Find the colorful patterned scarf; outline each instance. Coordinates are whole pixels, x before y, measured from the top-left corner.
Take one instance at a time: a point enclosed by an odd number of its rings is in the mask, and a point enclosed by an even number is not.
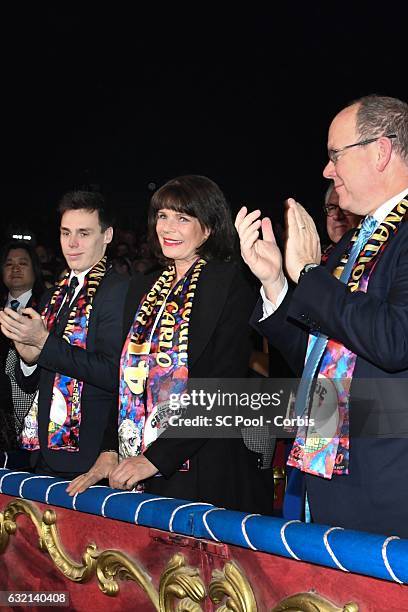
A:
[[[83,382],[57,372],[54,379],[53,392],[48,429],[48,447],[52,450],[63,450],[73,452],[79,451],[79,438],[81,419],[81,397]],[[94,296],[107,271],[105,256],[86,275],[78,299],[74,301],[63,334],[63,339],[70,344],[85,349],[89,322]],[[63,280],[59,283],[41,315],[49,332],[53,331],[56,323],[57,317],[68,289],[70,273],[67,273]],[[21,439],[23,448],[33,451],[39,449],[38,428],[38,390],[32,406],[26,417]]]
[[[309,418],[314,421],[314,425],[303,426],[299,428],[287,464],[305,472],[331,479],[333,474],[339,475],[348,474],[349,454],[349,402],[350,388],[357,356],[336,340],[330,339],[323,355],[313,395],[312,405]],[[399,225],[403,221],[408,208],[408,199],[402,199],[373,233],[359,255],[353,267],[347,285],[351,292],[358,291],[366,292],[370,276],[391,239],[398,231]],[[347,261],[362,224],[362,220],[353,236],[351,242],[337,267],[332,274],[339,279]],[[306,360],[318,336],[310,334]]]
[[[123,348],[120,367],[119,410],[119,454],[121,458],[139,455],[163,432],[170,416],[175,414],[170,405],[171,394],[182,394],[187,389],[188,371],[188,350],[189,324],[198,278],[207,261],[198,259],[183,278],[172,288],[176,273],[174,265],[164,270],[149,292],[143,297]]]

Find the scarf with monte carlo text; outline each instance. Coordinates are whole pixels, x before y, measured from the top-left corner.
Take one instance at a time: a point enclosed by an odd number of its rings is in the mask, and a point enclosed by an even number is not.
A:
[[[170,399],[173,393],[179,397],[187,388],[189,323],[197,285],[201,272],[207,262],[199,258],[191,267],[185,276],[172,288],[176,273],[175,266],[171,265],[163,271],[150,290],[142,299],[124,345],[121,357],[119,391],[119,454],[121,459],[141,454],[164,430],[171,415],[177,414],[171,404]]]
[[[349,400],[351,383],[357,356],[338,341],[329,339],[321,362],[314,392],[310,418],[327,428],[324,435],[322,430],[310,423],[298,428],[295,440],[287,464],[305,472],[330,479],[333,474],[338,475],[348,474],[349,458]],[[398,231],[408,209],[408,200],[406,195],[378,226],[362,249],[352,269],[347,285],[350,292],[360,291],[366,292],[370,276],[391,239]],[[353,236],[350,244],[333,273],[336,278],[340,278],[360,229],[362,220]],[[337,413],[334,419],[322,417],[325,400],[327,405],[337,406]],[[317,335],[310,334],[306,360],[317,338]]]
[[[52,450],[63,450],[73,452],[79,451],[79,439],[81,419],[81,397],[83,382],[57,372],[54,379],[53,391],[48,429],[48,448]],[[73,302],[62,338],[71,345],[85,349],[90,315],[92,311],[94,296],[107,271],[106,258],[105,256],[86,274],[78,299]],[[54,330],[57,318],[68,289],[70,271],[57,286],[41,315],[49,332]],[[39,392],[37,391],[32,406],[25,419],[24,426],[21,436],[21,446],[26,449],[32,451],[39,449],[38,429],[38,398]],[[62,417],[55,422],[55,416],[58,412]]]

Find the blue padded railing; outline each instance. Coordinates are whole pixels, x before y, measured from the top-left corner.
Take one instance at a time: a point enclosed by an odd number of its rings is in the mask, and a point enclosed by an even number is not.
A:
[[[45,503],[70,509],[194,537],[212,540],[342,570],[404,584],[408,584],[408,540],[394,536],[390,537],[316,524],[306,524],[299,521],[287,521],[283,519],[244,513],[217,508],[210,504],[155,496],[135,492],[121,491],[102,486],[93,486],[84,493],[71,497],[65,491],[68,481],[46,476],[39,476],[28,473],[0,469],[0,493]]]

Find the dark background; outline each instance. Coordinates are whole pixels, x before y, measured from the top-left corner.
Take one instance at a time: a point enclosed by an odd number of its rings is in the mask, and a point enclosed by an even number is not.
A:
[[[220,184],[235,211],[243,202],[254,208],[259,206],[276,220],[281,217],[283,199],[293,195],[317,215],[326,185],[321,173],[326,160],[326,132],[332,116],[353,98],[372,92],[408,99],[407,76],[407,11],[405,2],[370,3],[297,1],[258,11],[249,4],[239,11],[231,5],[227,14],[203,4],[191,4],[188,10],[173,2],[170,9],[156,5],[148,12],[135,3],[125,8],[65,4],[47,8],[17,6],[3,13],[2,23],[3,161],[4,174],[2,206],[3,231],[11,221],[34,229],[42,242],[57,238],[55,205],[66,189],[98,184],[115,205],[120,226],[142,224],[153,184],[159,186],[169,178],[186,173],[206,174]]]

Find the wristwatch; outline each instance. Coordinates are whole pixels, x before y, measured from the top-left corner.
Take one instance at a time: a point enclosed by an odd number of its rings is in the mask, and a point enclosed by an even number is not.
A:
[[[304,266],[299,275],[298,283],[299,283],[303,276],[309,271],[314,268],[318,266],[320,264],[314,263],[309,263]]]

